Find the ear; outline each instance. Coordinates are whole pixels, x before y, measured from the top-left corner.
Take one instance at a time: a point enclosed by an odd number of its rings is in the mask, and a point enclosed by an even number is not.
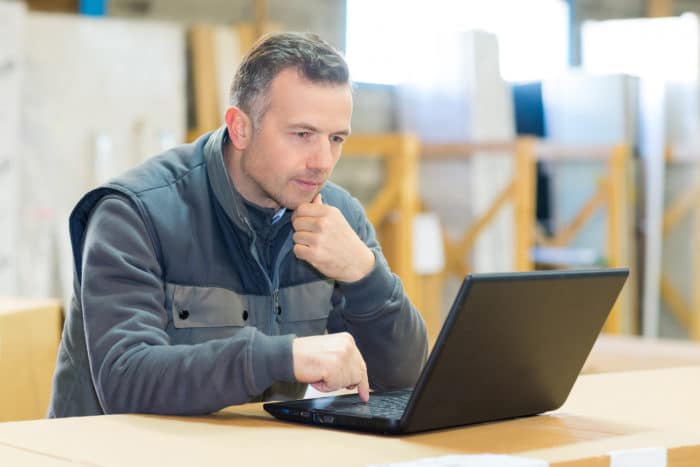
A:
[[[227,109],[225,116],[226,125],[228,130],[229,138],[234,148],[238,150],[244,150],[248,145],[251,139],[252,127],[250,119],[246,113],[238,107],[232,106]]]

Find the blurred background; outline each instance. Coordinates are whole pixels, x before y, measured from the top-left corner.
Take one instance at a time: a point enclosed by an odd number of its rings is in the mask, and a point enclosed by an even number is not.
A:
[[[257,37],[269,31],[313,31],[344,52],[350,65],[355,101],[352,131],[333,179],[350,190],[365,206],[378,231],[387,258],[425,318],[434,339],[465,273],[629,266],[631,275],[603,330],[609,335],[642,337],[667,349],[652,355],[678,363],[700,356],[693,341],[700,341],[700,0],[683,0],[222,0],[0,1],[0,295],[7,297],[0,308],[0,371],[22,372],[43,382],[53,367],[62,314],[71,299],[73,275],[67,218],[81,194],[160,151],[188,141],[222,124],[230,83],[240,59]],[[635,356],[654,359],[636,347],[614,347],[629,367]],[[20,412],[0,403],[0,420]],[[4,349],[27,348],[25,357],[14,357]],[[40,409],[46,389],[36,389]],[[25,324],[18,325],[18,312],[25,313]]]

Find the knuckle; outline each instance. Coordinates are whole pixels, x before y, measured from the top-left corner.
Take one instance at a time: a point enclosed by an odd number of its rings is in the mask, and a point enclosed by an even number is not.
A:
[[[295,244],[293,248],[293,253],[294,251],[295,256],[300,257],[304,256],[303,255],[303,248],[301,245],[297,244]]]
[[[346,332],[344,332],[342,338],[343,336],[343,342],[347,349],[349,350],[355,347],[355,341],[353,337],[350,333]]]

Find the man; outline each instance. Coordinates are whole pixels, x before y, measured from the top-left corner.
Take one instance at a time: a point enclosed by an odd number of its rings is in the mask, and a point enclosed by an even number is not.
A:
[[[327,180],[339,158],[343,141],[350,132],[352,99],[347,67],[340,54],[314,35],[289,33],[269,36],[258,42],[244,59],[234,80],[225,126],[189,144],[172,149],[87,194],[72,212],[70,226],[75,265],[74,298],[66,319],[48,416],[57,417],[130,412],[173,414],[200,414],[251,401],[301,397],[308,383],[322,391],[356,387],[362,399],[369,399],[369,389],[413,386],[428,353],[424,323],[403,292],[400,280],[389,270],[373,231],[356,199]]]

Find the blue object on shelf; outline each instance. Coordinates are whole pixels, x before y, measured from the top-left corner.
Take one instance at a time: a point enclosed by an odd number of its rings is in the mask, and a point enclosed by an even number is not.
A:
[[[547,136],[544,113],[542,90],[542,82],[530,82],[532,83],[513,84],[512,89],[516,130],[517,135],[531,135],[543,138]],[[549,173],[545,170],[541,161],[537,161],[536,170],[536,215],[537,219],[547,235],[553,235],[554,227],[552,223],[551,206],[551,182]]]
[[[106,0],[79,0],[79,10],[80,14],[94,16],[106,16]]]
[[[512,86],[512,93],[516,125],[516,132],[519,136],[525,134],[540,137],[546,137],[546,132],[542,91],[542,82],[532,82],[530,83],[517,83]]]

